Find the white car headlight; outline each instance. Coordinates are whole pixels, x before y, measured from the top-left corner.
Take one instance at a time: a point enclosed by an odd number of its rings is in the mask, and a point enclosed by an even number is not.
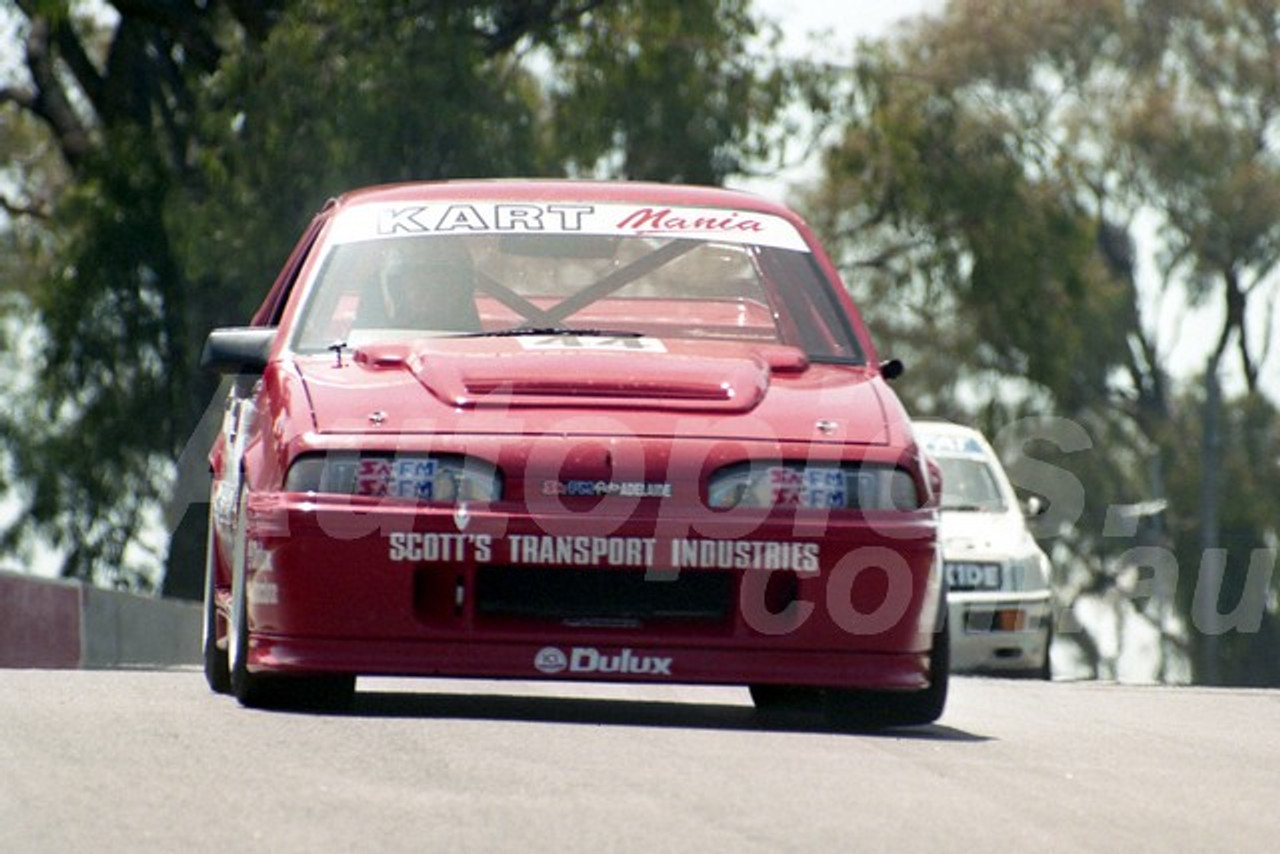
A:
[[[460,455],[408,454],[365,454],[341,452],[300,455],[290,467],[285,484],[285,491],[342,494],[406,500],[441,502],[488,502],[500,500],[502,496],[502,479],[495,466],[484,461]]]
[[[721,470],[711,477],[708,488],[708,505],[714,509],[791,507],[817,509],[884,510],[915,510],[923,505],[915,479],[904,469],[882,464],[846,465],[807,465],[803,463],[734,464]]]

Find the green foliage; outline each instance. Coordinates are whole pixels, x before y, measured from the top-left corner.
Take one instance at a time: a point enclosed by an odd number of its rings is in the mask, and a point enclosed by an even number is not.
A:
[[[869,307],[872,328],[913,366],[904,384],[908,397],[935,411],[952,405],[936,386],[937,377],[959,363],[975,370],[1017,376],[1052,394],[1062,408],[1074,412],[1106,393],[1110,373],[1127,359],[1126,321],[1133,298],[1132,283],[1114,274],[1098,254],[1097,223],[1071,195],[1063,177],[1045,174],[1041,163],[1026,161],[1027,141],[1018,136],[1039,133],[1039,127],[1019,129],[1005,121],[995,122],[959,93],[895,71],[894,60],[883,56],[870,58],[860,69],[850,122],[838,144],[827,150],[824,181],[807,197],[806,210],[841,256],[856,295]],[[950,351],[936,348],[938,330],[946,326]],[[918,324],[924,334],[914,335],[902,327]],[[926,384],[915,381],[917,364]]]
[[[971,421],[993,433],[1032,414],[1066,417],[1090,438],[1089,451],[1045,455],[1084,488],[1085,507],[1055,531],[1055,552],[1068,558],[1066,596],[1124,597],[1125,559],[1134,544],[1168,549],[1181,573],[1175,603],[1183,625],[1192,625],[1192,592],[1206,542],[1229,549],[1222,613],[1239,601],[1251,552],[1277,539],[1275,404],[1256,394],[1275,333],[1273,318],[1252,308],[1277,299],[1280,221],[1280,85],[1274,4],[1237,0],[1209,3],[1109,0],[1064,4],[1050,0],[951,0],[942,14],[862,57],[846,83],[842,133],[825,153],[824,174],[805,199],[806,212],[831,244],[879,339],[910,365],[899,388],[916,410]],[[1139,288],[1135,222],[1155,221],[1159,286],[1180,291],[1193,303],[1220,300],[1223,326],[1191,336],[1210,343],[1209,371],[1215,371],[1234,347],[1249,396],[1236,402],[1171,392],[1161,355],[1179,344],[1143,312],[1151,301]],[[1280,683],[1274,666],[1258,664],[1275,636],[1274,581],[1263,631],[1217,639],[1140,609],[1172,643],[1185,643],[1198,665],[1216,654],[1224,680]],[[1123,536],[1109,523],[1115,509],[1168,497],[1169,511]],[[1206,418],[1223,422],[1222,442],[1198,443]]]
[[[203,292],[235,296],[211,301],[208,325],[247,317],[302,228],[327,198],[353,186],[413,179],[437,179],[545,172],[534,134],[535,89],[525,73],[506,56],[490,58],[466,6],[445,4],[418,11],[423,3],[351,4],[337,1],[300,4],[280,19],[265,41],[227,58],[202,93],[201,125],[194,157],[194,178],[169,207],[169,226],[178,237],[183,266]]]
[[[760,34],[746,1],[622,0],[601,5],[584,17],[581,28],[553,45],[558,73],[552,87],[556,151],[580,174],[604,173],[636,180],[676,181],[714,185],[743,170],[747,162],[766,154],[763,130],[782,106],[792,78],[781,69],[763,70],[749,43]]]
[[[1150,0],[1141,10],[1164,23],[1163,61],[1157,72],[1135,81],[1128,103],[1116,122],[1118,140],[1132,156],[1136,178],[1147,201],[1161,210],[1164,218],[1162,265],[1166,277],[1183,277],[1194,300],[1221,299],[1226,314],[1213,357],[1214,365],[1226,354],[1231,338],[1249,391],[1257,391],[1259,379],[1258,352],[1267,350],[1271,330],[1262,330],[1262,341],[1244,320],[1248,304],[1267,290],[1276,295],[1275,273],[1280,262],[1280,65],[1277,61],[1277,22],[1274,4],[1237,0],[1183,10]]]
[[[70,574],[112,585],[146,587],[153,581],[128,564],[124,553],[146,502],[157,494],[153,471],[146,461],[154,446],[172,447],[182,428],[170,375],[192,372],[189,356],[178,344],[181,331],[166,315],[166,306],[181,301],[158,210],[165,197],[167,176],[151,166],[158,162],[145,136],[119,133],[112,138],[90,168],[94,179],[77,183],[65,197],[53,224],[58,264],[32,283],[31,305],[45,330],[32,398],[17,400],[0,422],[17,470],[33,497],[29,518],[70,551]]]

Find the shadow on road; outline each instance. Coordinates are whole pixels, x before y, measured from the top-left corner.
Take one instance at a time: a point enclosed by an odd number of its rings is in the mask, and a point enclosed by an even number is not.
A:
[[[867,730],[849,730],[831,727],[821,714],[796,711],[762,713],[747,705],[616,699],[502,695],[478,695],[427,693],[358,691],[351,707],[340,715],[377,718],[430,718],[619,726],[859,735],[906,739],[966,742],[989,741],[988,737],[965,732],[940,723],[922,727]]]

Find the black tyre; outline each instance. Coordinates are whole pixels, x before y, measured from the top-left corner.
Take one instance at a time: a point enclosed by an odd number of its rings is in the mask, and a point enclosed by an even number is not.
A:
[[[929,663],[929,686],[919,691],[907,692],[861,690],[829,690],[826,695],[826,712],[828,723],[840,729],[865,730],[930,724],[942,716],[948,692],[950,661],[950,639],[945,615],[942,624],[935,632]]]
[[[1054,637],[1053,627],[1051,622],[1049,628],[1046,634],[1046,640],[1043,661],[1038,669],[1037,676],[1040,680],[1052,681],[1052,675],[1051,656],[1050,652]]]
[[[212,691],[221,694],[231,693],[230,670],[226,648],[218,645],[220,620],[217,613],[216,602],[216,564],[213,529],[214,525],[211,502],[209,529],[206,545],[203,605],[203,638],[202,642],[204,669],[206,680]]]

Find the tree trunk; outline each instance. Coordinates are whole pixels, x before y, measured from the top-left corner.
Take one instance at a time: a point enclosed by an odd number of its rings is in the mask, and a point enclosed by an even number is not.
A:
[[[1218,375],[1219,355],[1210,356],[1206,370],[1201,461],[1201,485],[1198,523],[1202,556],[1219,547],[1220,536],[1221,404],[1221,394]],[[1220,653],[1217,628],[1219,602],[1207,597],[1197,597],[1196,601],[1201,604],[1200,612],[1193,615],[1193,632],[1200,632],[1195,647],[1198,652],[1194,681],[1198,684],[1217,685],[1221,683]],[[1205,579],[1197,577],[1197,584],[1205,583]]]

